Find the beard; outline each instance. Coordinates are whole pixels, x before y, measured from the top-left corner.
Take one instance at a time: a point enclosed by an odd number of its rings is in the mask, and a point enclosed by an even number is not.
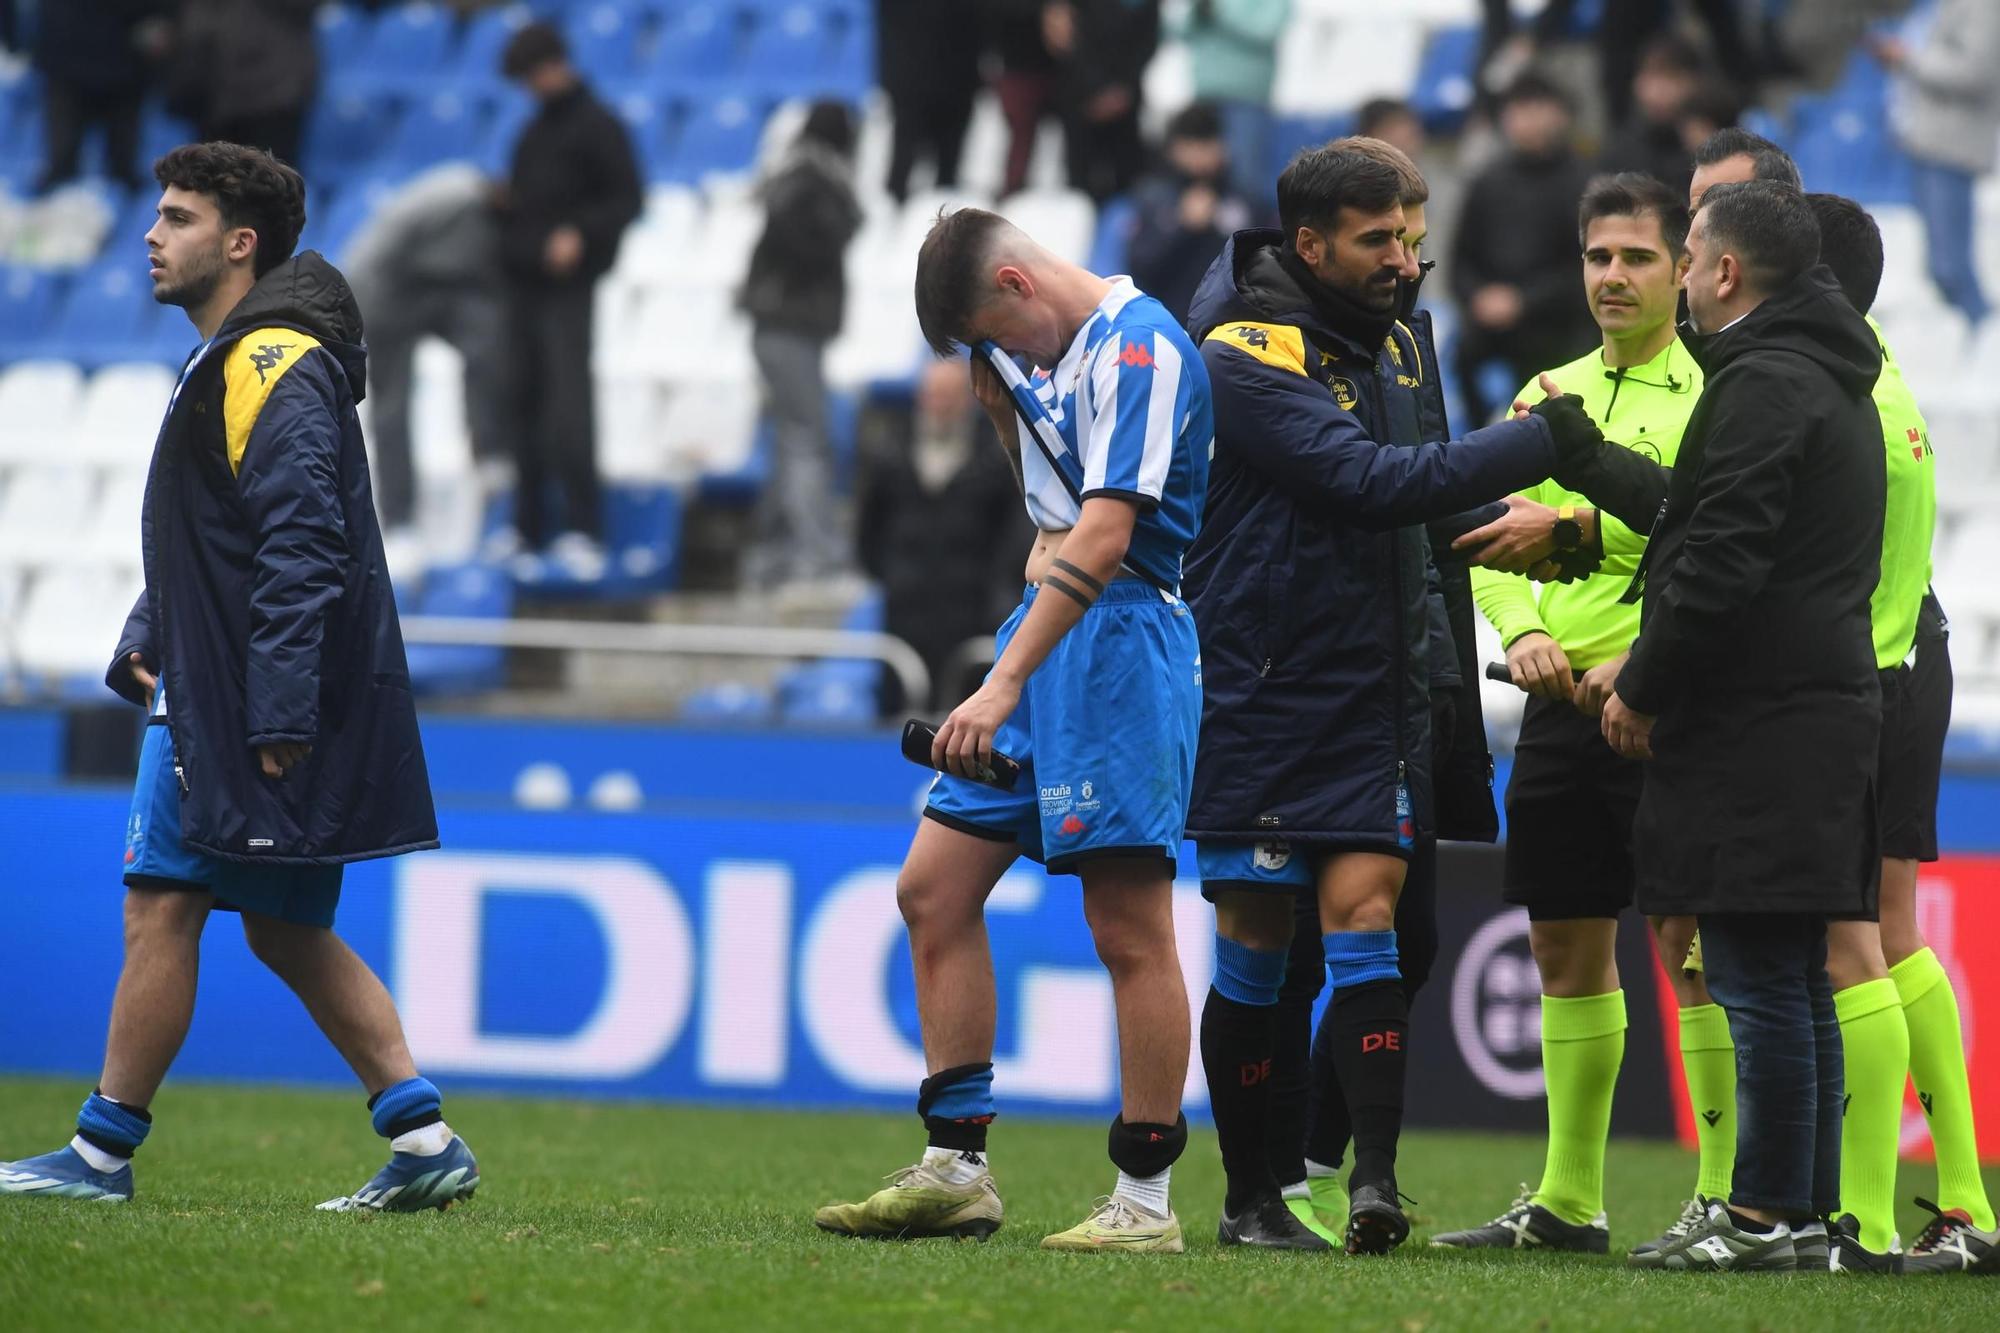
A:
[[[191,309],[205,304],[214,293],[222,279],[226,266],[221,247],[217,246],[213,251],[199,253],[183,261],[155,285],[154,298],[157,303]]]
[[[1372,280],[1355,283],[1337,281],[1327,284],[1338,293],[1362,309],[1377,313],[1385,313],[1395,310],[1399,301],[1401,282],[1392,275],[1386,283]]]

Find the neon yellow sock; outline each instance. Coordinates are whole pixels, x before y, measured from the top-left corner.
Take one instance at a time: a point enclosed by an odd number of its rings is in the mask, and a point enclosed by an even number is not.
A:
[[[1680,1046],[1687,1086],[1694,1113],[1699,1155],[1697,1195],[1725,1201],[1730,1192],[1737,1138],[1735,1050],[1724,1010],[1715,1003],[1680,1008],[1679,1013]]]
[[[1585,997],[1542,997],[1542,1050],[1546,1087],[1549,1131],[1544,1176],[1532,1200],[1573,1225],[1589,1224],[1603,1209],[1603,1171],[1613,1093],[1624,1051],[1627,1016],[1623,990]]]
[[[1833,995],[1843,1043],[1846,1097],[1841,1143],[1840,1206],[1859,1221],[1861,1246],[1876,1253],[1887,1253],[1895,1240],[1895,1181],[1904,1085],[1910,1050],[1900,997],[1894,980],[1883,978],[1844,989]]]
[[[1927,1117],[1935,1151],[1939,1186],[1938,1204],[1945,1210],[1962,1209],[1981,1230],[1993,1230],[1996,1218],[1981,1178],[1958,1006],[1948,977],[1931,948],[1923,948],[1889,969],[1900,996],[1907,1024],[1910,1072]]]

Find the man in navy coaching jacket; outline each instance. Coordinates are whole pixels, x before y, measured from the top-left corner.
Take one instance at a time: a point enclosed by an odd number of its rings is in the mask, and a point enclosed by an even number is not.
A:
[[[0,1192],[122,1202],[134,1193],[130,1160],[152,1126],[150,1105],[185,1037],[193,1012],[201,933],[212,910],[238,911],[252,951],[294,991],[368,1091],[375,1130],[391,1140],[392,1160],[361,1190],[320,1207],[412,1211],[469,1197],[480,1181],[474,1157],[442,1120],[439,1090],[416,1073],[393,1002],[379,979],[331,930],[345,863],[437,846],[436,822],[356,410],[364,385],[361,316],[343,277],[315,252],[291,257],[306,216],[300,175],[264,151],[217,142],[178,147],[155,164],[162,195],[147,241],[156,301],[183,307],[202,338],[170,400],[154,449],[142,527],[146,588],[128,621],[106,680],[115,692],[150,711],[124,851],[126,960],[116,993],[100,1084],[84,1103],[69,1146],[0,1167]]]

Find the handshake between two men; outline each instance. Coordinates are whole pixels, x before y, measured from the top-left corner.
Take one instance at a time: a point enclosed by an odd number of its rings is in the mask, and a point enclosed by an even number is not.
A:
[[[1665,499],[1670,471],[1642,455],[1608,442],[1578,396],[1564,393],[1551,375],[1539,377],[1545,399],[1532,405],[1519,399],[1511,406],[1515,417],[1538,416],[1548,425],[1556,450],[1554,485],[1592,500],[1598,507],[1549,504],[1523,494],[1508,496],[1503,514],[1453,540],[1452,549],[1468,563],[1499,574],[1521,576],[1539,583],[1573,584],[1600,574],[1605,565],[1604,526],[1606,513],[1645,533]],[[1528,694],[1575,705],[1582,713],[1601,720],[1607,742],[1626,757],[1649,758],[1652,719],[1626,709],[1616,696],[1616,682],[1629,654],[1622,652],[1578,674],[1553,634],[1530,630],[1507,643],[1507,670],[1513,683]],[[1636,571],[1616,568],[1600,576],[1617,587],[1591,588],[1592,600],[1621,603],[1637,600],[1645,566],[1642,558]]]

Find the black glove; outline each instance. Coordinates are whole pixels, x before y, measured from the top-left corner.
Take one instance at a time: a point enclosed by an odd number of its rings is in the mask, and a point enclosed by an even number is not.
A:
[[[1590,462],[1606,443],[1598,426],[1584,409],[1582,399],[1573,393],[1545,399],[1530,409],[1531,414],[1542,419],[1550,431],[1556,450],[1556,475],[1559,479],[1565,470]]]
[[[1558,571],[1555,581],[1568,584],[1596,573],[1603,563],[1603,554],[1593,549],[1580,549],[1572,551],[1557,552],[1551,558]]]

